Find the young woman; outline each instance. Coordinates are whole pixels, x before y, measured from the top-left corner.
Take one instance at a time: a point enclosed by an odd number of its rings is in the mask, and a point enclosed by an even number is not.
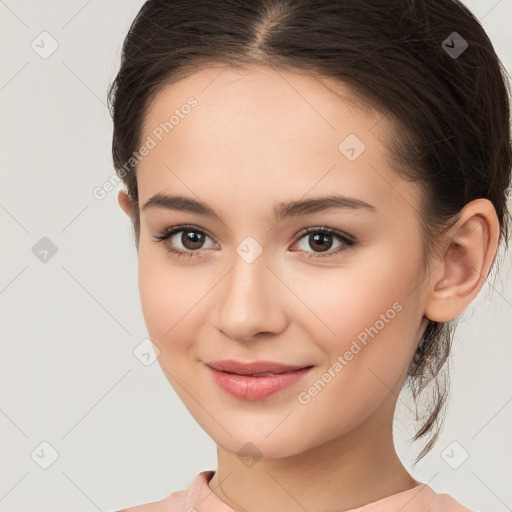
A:
[[[120,70],[108,93],[114,122],[113,153],[115,168],[128,189],[119,193],[119,205],[132,218],[139,261],[139,285],[144,318],[163,372],[194,418],[218,446],[218,468],[199,473],[187,488],[161,501],[129,508],[125,511],[291,512],[468,511],[455,499],[415,479],[402,464],[393,444],[393,418],[398,395],[406,386],[417,401],[427,385],[435,391],[414,439],[427,439],[420,458],[431,449],[439,434],[447,391],[440,376],[449,354],[455,320],[477,296],[508,233],[506,194],[510,181],[511,158],[509,100],[501,65],[487,36],[473,15],[458,1],[364,0],[206,0],[193,2],[150,0],[143,5],[125,39]]]

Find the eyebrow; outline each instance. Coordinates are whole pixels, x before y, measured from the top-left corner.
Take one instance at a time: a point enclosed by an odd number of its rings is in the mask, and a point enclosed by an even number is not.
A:
[[[336,194],[315,198],[278,203],[273,210],[274,220],[280,220],[286,217],[293,217],[306,215],[336,209],[363,209],[372,212],[378,211],[374,206],[359,199],[347,196]],[[223,218],[202,201],[182,196],[157,193],[149,198],[142,208],[142,211],[153,208],[160,208],[178,211],[184,211],[215,218],[224,223]]]

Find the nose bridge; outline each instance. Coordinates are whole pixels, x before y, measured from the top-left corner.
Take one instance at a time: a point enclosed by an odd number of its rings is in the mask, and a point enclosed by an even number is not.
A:
[[[284,328],[285,318],[283,313],[284,309],[279,307],[276,278],[267,267],[270,263],[262,247],[252,238],[248,237],[238,245],[232,259],[232,267],[219,291],[218,328],[233,339],[241,340],[250,338],[260,332],[278,332]]]

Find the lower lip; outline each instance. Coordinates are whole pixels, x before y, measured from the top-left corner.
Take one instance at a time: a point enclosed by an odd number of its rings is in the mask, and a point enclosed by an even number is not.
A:
[[[265,398],[279,391],[289,387],[300,381],[313,367],[300,369],[269,376],[256,377],[245,375],[230,374],[207,366],[211,373],[215,382],[223,389],[235,397],[247,400],[257,400]]]

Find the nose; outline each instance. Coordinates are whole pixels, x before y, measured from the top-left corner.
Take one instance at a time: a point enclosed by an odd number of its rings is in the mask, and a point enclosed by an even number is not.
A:
[[[286,297],[286,289],[270,267],[272,263],[262,254],[254,261],[249,263],[236,254],[233,260],[233,266],[219,285],[216,300],[216,326],[223,334],[236,341],[250,341],[263,336],[265,334],[269,336],[278,334],[285,330],[288,322],[285,305]]]

